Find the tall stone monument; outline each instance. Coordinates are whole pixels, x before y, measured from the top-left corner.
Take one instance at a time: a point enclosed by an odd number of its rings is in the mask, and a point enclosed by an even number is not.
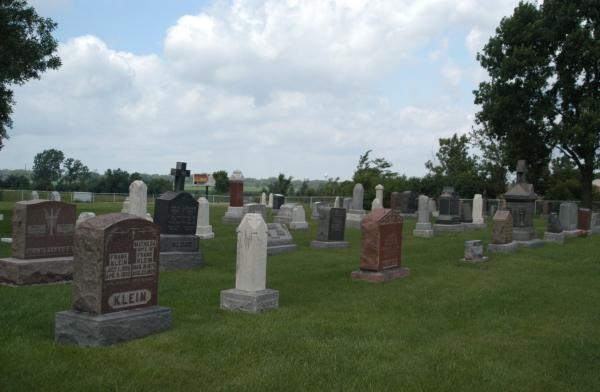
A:
[[[433,228],[430,222],[429,199],[426,195],[420,195],[418,205],[418,212],[416,228],[413,230],[413,234],[415,237],[432,238],[434,234]]]
[[[154,221],[160,228],[160,270],[186,269],[199,267],[204,263],[199,247],[199,242],[196,233],[198,213],[198,203],[191,194],[184,191],[185,177],[191,175],[184,162],[178,162],[176,168],[170,171],[175,176],[174,191],[167,191],[155,200]]]
[[[364,189],[361,183],[356,183],[353,189],[352,204],[351,209],[347,211],[346,220],[346,226],[348,227],[360,229],[360,225],[366,213],[363,207],[364,199]]]
[[[366,216],[361,223],[362,235],[362,245],[359,270],[352,272],[351,276],[353,280],[362,280],[372,282],[383,282],[408,276],[410,270],[401,266],[403,219],[398,209],[377,209]]]
[[[234,170],[229,180],[230,204],[222,220],[222,223],[227,224],[239,224],[244,216],[243,205],[243,188],[244,178],[240,170]]]
[[[156,224],[130,214],[114,213],[91,218],[77,226],[74,243],[74,267],[72,291],[73,310],[55,313],[55,339],[57,343],[85,346],[100,346],[109,345],[141,337],[171,328],[171,309],[158,306],[159,260],[159,251],[160,229]]]
[[[375,198],[379,200],[379,204],[383,209],[384,205],[384,186],[380,184],[377,184],[375,188]]]
[[[76,224],[75,205],[63,202],[42,200],[29,200],[15,203],[12,218],[12,257],[0,259],[0,283],[15,285],[27,285],[58,282],[72,279],[73,269],[73,238]]]
[[[261,194],[261,198],[260,203],[261,205],[265,205],[266,207],[267,203],[267,197],[265,192],[262,192]]]
[[[482,229],[486,227],[484,220],[483,213],[483,199],[481,194],[475,194],[473,201],[472,220],[472,224],[475,225],[481,226]]]
[[[278,301],[279,295],[278,291],[266,288],[267,250],[267,226],[260,215],[250,213],[245,215],[237,230],[236,284],[234,289],[221,291],[220,303],[222,309],[255,313],[278,308]]]
[[[445,231],[463,231],[464,227],[461,223],[459,207],[460,200],[459,195],[455,192],[454,187],[448,186],[449,187],[444,187],[442,193],[439,198],[439,215],[434,226],[434,230]]]
[[[345,248],[349,246],[348,242],[344,240],[345,233],[346,209],[342,208],[334,208],[324,207],[319,210],[319,223],[317,235],[317,239],[311,242],[311,247],[316,248]]]
[[[312,203],[311,215],[311,219],[319,219],[319,211],[318,211],[321,205],[323,205],[323,203],[319,201]]]
[[[533,224],[533,217],[537,196],[534,191],[533,185],[526,182],[526,176],[527,170],[525,160],[519,160],[517,164],[517,177],[516,181],[504,195],[507,204],[507,208],[511,213],[513,221],[513,238],[515,241],[526,242],[535,239],[535,230]]]
[[[195,235],[199,238],[205,240],[214,238],[214,233],[210,224],[210,206],[208,200],[204,197],[200,197],[198,200],[198,213],[197,220],[196,231]]]
[[[340,197],[338,196],[336,196],[334,200],[334,208],[342,208],[341,201]]]
[[[267,207],[269,208],[273,208],[273,193],[269,193],[268,200],[268,202]]]

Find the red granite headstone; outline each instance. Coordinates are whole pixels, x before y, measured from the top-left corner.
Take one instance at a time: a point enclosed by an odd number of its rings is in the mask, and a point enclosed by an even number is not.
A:
[[[578,211],[578,229],[581,230],[585,231],[589,231],[591,227],[591,210],[586,208],[579,208]]]
[[[377,209],[365,217],[361,223],[362,233],[362,248],[360,266],[361,270],[380,271],[387,269],[401,266],[402,231],[403,229],[403,220],[398,210],[384,209]]]
[[[230,207],[243,207],[243,181],[230,181],[229,188],[230,186]]]
[[[156,305],[158,289],[160,228],[156,224],[129,214],[113,213],[92,218],[78,225],[75,235],[74,251],[73,306],[75,310],[97,314],[101,314]]]
[[[20,259],[34,259],[73,256],[73,240],[76,218],[75,205],[63,202],[42,200],[30,200],[15,203],[12,220],[13,232],[12,257]]]

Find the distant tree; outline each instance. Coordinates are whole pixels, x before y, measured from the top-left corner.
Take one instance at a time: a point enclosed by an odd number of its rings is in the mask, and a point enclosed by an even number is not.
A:
[[[147,184],[148,189],[148,193],[152,195],[159,195],[165,192],[173,189],[173,185],[171,181],[165,178],[158,176],[150,178]]]
[[[582,186],[581,181],[581,176],[579,171],[572,163],[568,157],[562,156],[552,160],[551,165],[551,172],[548,178],[548,189],[543,197],[547,200],[579,200],[581,197]]]
[[[375,189],[376,185],[380,184],[384,186],[386,194],[389,194],[395,186],[390,184],[397,179],[398,175],[390,170],[392,164],[384,158],[376,158],[372,159],[369,157],[372,150],[368,150],[364,154],[360,156],[356,169],[353,175],[353,182],[362,184],[364,188],[364,200],[366,206],[370,205],[375,196]],[[384,200],[389,199],[384,196]]]
[[[310,183],[308,179],[306,179],[302,181],[298,190],[295,195],[302,196],[313,196],[315,193],[314,189],[311,188],[309,184]]]
[[[107,169],[104,174],[100,180],[95,186],[95,191],[101,193],[129,193],[129,173],[118,168],[114,170]]]
[[[431,161],[427,161],[425,165],[434,179],[436,179],[437,187],[435,194],[439,194],[444,186],[454,186],[455,190],[463,197],[471,198],[476,193],[482,192],[482,181],[479,175],[477,158],[469,155],[469,138],[465,135],[459,136],[455,133],[451,138],[439,138],[439,149],[436,155],[438,162],[437,166]]]
[[[4,188],[11,189],[29,189],[31,185],[28,177],[24,175],[20,174],[10,174],[7,178],[2,181],[0,186]]]
[[[130,174],[129,179],[130,183],[137,180],[143,180],[143,176],[138,172],[135,172]]]
[[[520,2],[511,16],[503,18],[493,35],[476,58],[489,74],[489,81],[481,82],[475,93],[475,103],[482,106],[476,117],[476,134],[484,143],[497,146],[504,165],[513,169],[518,159],[527,159],[530,171],[528,177],[539,190],[543,191],[544,183],[538,182],[543,178],[553,151],[557,150],[570,159],[580,172],[582,185],[582,204],[591,208],[593,171],[600,167],[600,43],[599,36],[600,14],[597,0],[546,0],[537,4]]]
[[[270,193],[286,195],[293,194],[294,192],[293,185],[291,184],[292,180],[291,176],[286,178],[284,174],[280,173],[275,181],[268,185],[268,190]]]
[[[223,170],[218,171],[212,173],[213,177],[215,181],[215,193],[220,194],[226,194],[229,190],[229,177],[227,172]]]
[[[11,85],[21,85],[31,78],[40,79],[40,74],[49,69],[57,69],[61,64],[60,60],[56,53],[58,44],[51,34],[57,25],[50,18],[43,18],[38,15],[33,7],[27,5],[26,1],[20,0],[1,0],[0,5],[0,139],[0,149],[2,148],[4,139],[8,138],[7,129],[12,127],[11,115],[15,103],[13,99],[13,92],[10,88]]]
[[[57,187],[60,190],[72,190],[86,191],[89,185],[90,173],[89,168],[78,159],[68,158],[63,162],[62,169],[63,174]]]
[[[34,162],[32,172],[33,188],[41,190],[53,190],[53,182],[58,181],[61,177],[62,173],[62,169],[61,167],[64,160],[64,154],[62,151],[54,149],[49,149],[37,154],[34,158]]]

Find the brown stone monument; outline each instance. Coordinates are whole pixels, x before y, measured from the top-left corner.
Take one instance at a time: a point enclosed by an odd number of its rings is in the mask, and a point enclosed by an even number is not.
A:
[[[15,203],[12,219],[13,240],[12,245],[12,257],[0,259],[0,283],[19,285],[25,285],[57,282],[71,279],[73,270],[73,238],[76,220],[75,205],[58,201],[38,200],[29,200]]]
[[[401,194],[398,192],[392,192],[390,196],[390,208],[393,209],[400,209],[401,207]]]
[[[244,207],[243,196],[243,186],[244,178],[240,170],[234,170],[232,174],[229,178],[230,202],[227,210],[222,220],[223,224],[239,224],[244,216],[243,205]]]
[[[157,306],[159,271],[160,230],[158,225],[134,215],[119,213],[113,213],[86,220],[77,226],[74,244],[74,267],[72,293],[73,310],[56,313],[55,332],[56,341],[60,343],[88,346],[107,345],[140,337],[169,328],[171,321],[170,309]]]
[[[363,280],[371,282],[383,282],[408,276],[410,272],[409,269],[401,266],[403,219],[398,209],[376,209],[366,216],[361,223],[362,237],[362,246],[359,270],[352,272],[351,276],[353,280]]]
[[[492,252],[514,252],[517,248],[517,244],[513,240],[513,219],[510,211],[506,210],[498,210],[493,217],[492,236],[491,244],[488,245],[488,250]]]
[[[585,233],[582,234],[586,236],[591,229],[591,210],[586,208],[579,208],[578,211],[578,229]]]

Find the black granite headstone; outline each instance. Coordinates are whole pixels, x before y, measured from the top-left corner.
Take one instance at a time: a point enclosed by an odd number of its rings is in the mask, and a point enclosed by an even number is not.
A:
[[[161,235],[162,234],[194,235],[196,231],[198,208],[198,203],[188,192],[174,192],[168,191],[156,199],[154,215],[154,222],[160,226]]]
[[[275,210],[279,210],[281,206],[285,203],[285,199],[284,195],[279,194],[275,194],[273,197],[273,207],[271,207]]]
[[[550,213],[548,216],[548,226],[547,231],[551,233],[560,233],[564,230],[558,216],[556,213]]]
[[[319,224],[317,236],[317,241],[344,241],[346,214],[346,209],[342,208],[319,208]]]

